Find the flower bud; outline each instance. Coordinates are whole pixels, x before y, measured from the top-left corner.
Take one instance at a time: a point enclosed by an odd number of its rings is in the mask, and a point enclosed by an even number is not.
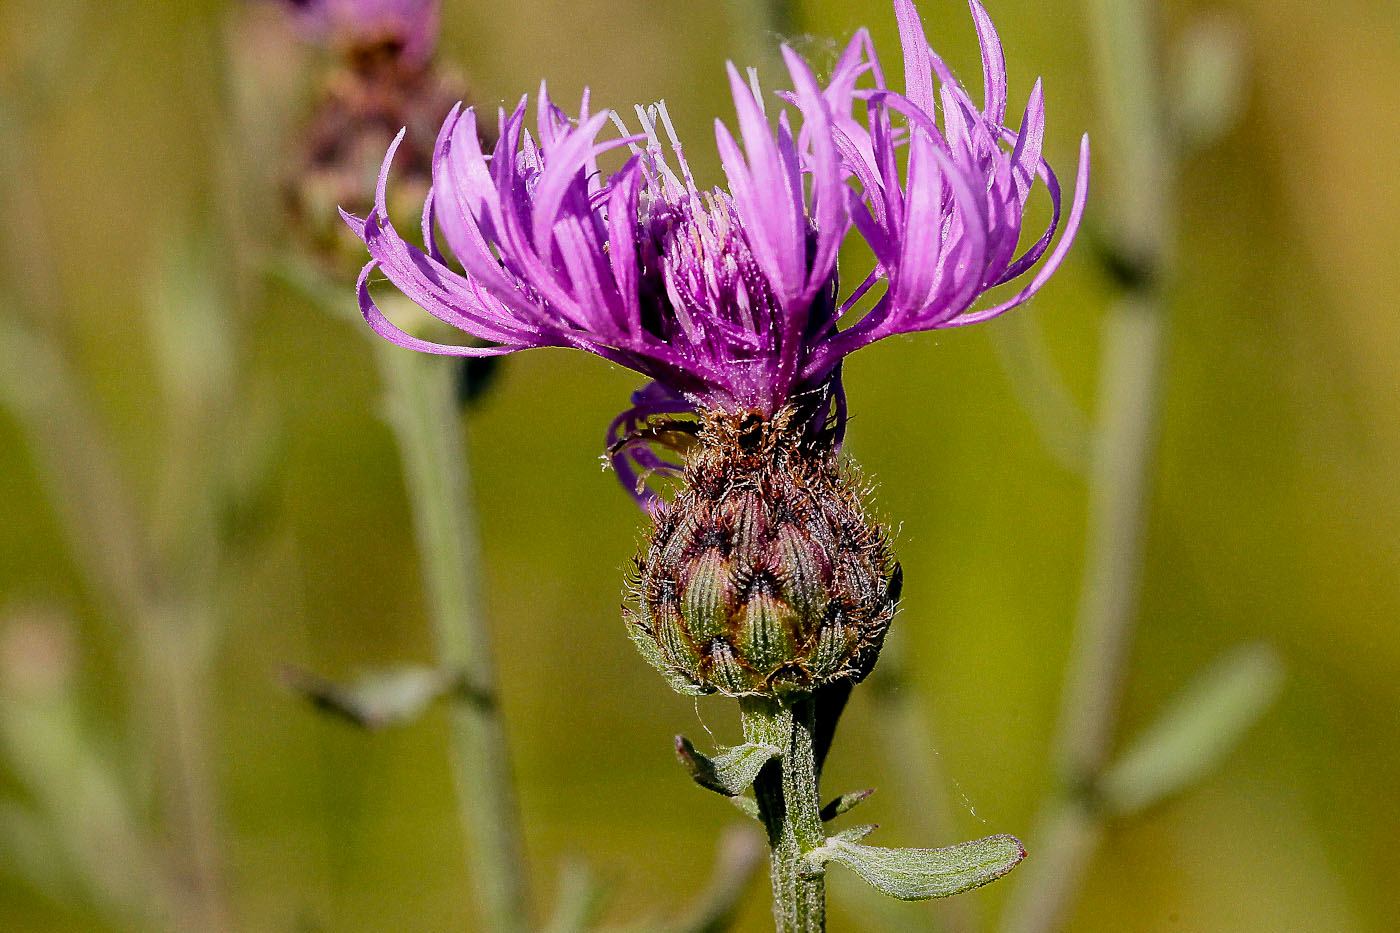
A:
[[[367,21],[366,32],[345,45],[341,63],[323,73],[314,104],[301,130],[284,179],[284,203],[298,233],[332,269],[357,269],[364,264],[360,242],[341,221],[338,208],[367,212],[373,205],[373,194],[383,153],[402,128],[406,136],[397,149],[400,184],[392,206],[413,217],[431,186],[434,146],[441,120],[454,104],[471,95],[463,77],[425,57],[407,54],[402,36],[382,35],[370,28],[376,21]]]
[[[896,607],[902,575],[883,531],[865,514],[855,476],[840,467],[832,449],[808,442],[789,408],[768,419],[757,413],[704,412],[698,443],[687,458],[684,488],[660,514],[645,555],[637,559],[636,604],[626,620],[642,653],[682,690],[736,695],[801,693],[842,678],[861,679],[870,671]]]

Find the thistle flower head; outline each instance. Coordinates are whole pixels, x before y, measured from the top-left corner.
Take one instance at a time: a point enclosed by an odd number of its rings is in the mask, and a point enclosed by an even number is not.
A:
[[[1032,89],[1018,131],[1006,126],[1007,84],[999,39],[980,0],[969,0],[982,49],[985,97],[979,108],[930,48],[911,0],[894,0],[904,54],[904,91],[891,90],[868,32],[856,32],[824,85],[793,50],[782,49],[792,88],[770,99],[729,65],[737,133],[717,119],[715,136],[727,186],[701,188],[688,164],[664,104],[638,109],[633,127],[615,112],[592,112],[586,91],[575,120],[555,105],[542,84],[531,113],[528,98],[498,116],[496,143],[485,152],[473,109],[454,108],[438,135],[422,222],[423,250],[401,237],[388,218],[387,179],[402,134],[382,163],[374,209],[365,219],[343,215],[372,255],[357,284],[362,312],[375,331],[406,349],[471,357],[552,345],[582,349],[651,377],[611,427],[609,452],[620,478],[652,512],[656,525],[638,565],[628,629],[643,654],[681,691],[779,695],[809,692],[835,680],[858,680],[871,669],[895,610],[902,578],[883,531],[868,516],[855,478],[836,461],[847,412],[839,372],[846,355],[887,336],[985,321],[1029,299],[1057,268],[1075,235],[1087,196],[1088,140],[1082,144],[1075,194],[1062,234],[1062,187],[1041,154],[1045,117],[1040,83]],[[439,344],[399,329],[375,305],[368,284],[377,271],[431,315],[481,341],[473,345]],[[875,255],[874,268],[843,294],[837,277],[837,253],[853,230]],[[1025,207],[1037,178],[1048,191],[1053,213],[1044,232],[1018,256]],[[643,482],[658,471],[682,476],[679,494],[663,503]],[[988,290],[1029,278],[1000,301],[982,301]],[[621,167],[607,175],[599,164],[610,152]]]
[[[489,153],[480,144],[475,110],[454,108],[439,133],[423,220],[424,251],[400,236],[389,220],[384,191],[397,143],[383,161],[375,209],[364,219],[345,216],[373,257],[359,279],[361,310],[374,330],[404,348],[477,357],[551,345],[584,349],[654,379],[615,425],[614,459],[624,480],[661,463],[628,441],[629,430],[653,414],[703,410],[773,414],[793,403],[838,441],[845,414],[838,373],[845,355],[887,336],[986,321],[1028,300],[1059,266],[1077,230],[1087,194],[1087,139],[1083,143],[1073,203],[1061,237],[1063,189],[1041,154],[1046,115],[1039,81],[1031,91],[1018,131],[1006,126],[1007,86],[1000,40],[981,2],[969,0],[982,50],[985,92],[980,108],[930,48],[912,2],[894,0],[904,54],[904,90],[891,90],[868,32],[857,31],[824,86],[794,51],[782,49],[792,88],[769,100],[729,65],[738,136],[717,119],[714,132],[728,185],[702,189],[690,170],[664,104],[637,110],[635,128],[615,112],[592,112],[586,91],[575,120],[555,105],[542,84],[530,128],[528,97],[497,118],[498,140]],[[376,270],[427,311],[489,346],[437,344],[399,330],[376,306],[367,286]],[[876,265],[843,295],[838,288],[837,254],[852,229],[870,245]],[[1017,256],[1025,207],[1037,178],[1049,193],[1053,215],[1043,234]],[[631,156],[611,175],[599,170],[600,156],[625,146]],[[987,290],[1028,278],[1013,294],[978,305]],[[602,137],[611,122],[621,135]]]
[[[383,45],[391,46],[399,57],[421,65],[432,55],[438,32],[440,0],[281,0],[282,4],[291,10],[303,32],[311,39],[353,52],[364,52]]]

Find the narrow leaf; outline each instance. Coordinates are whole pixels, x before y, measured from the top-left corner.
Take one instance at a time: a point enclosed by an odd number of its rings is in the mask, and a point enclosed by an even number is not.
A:
[[[1283,665],[1274,648],[1260,643],[1234,648],[1195,677],[1105,773],[1098,786],[1107,807],[1117,814],[1135,813],[1191,785],[1220,763],[1277,697],[1283,681]]]
[[[282,678],[291,689],[303,695],[317,707],[367,729],[378,729],[409,722],[419,717],[433,702],[451,692],[469,693],[460,675],[428,667],[409,665],[365,674],[349,684],[326,679],[297,668],[285,668]]]
[[[1017,839],[1009,835],[999,835],[938,849],[886,848],[853,843],[839,835],[829,839],[824,846],[808,854],[808,859],[821,864],[836,862],[849,868],[882,893],[901,900],[918,900],[955,895],[996,880],[1011,871],[1025,856],[1025,850]]]
[[[752,785],[759,772],[768,761],[781,755],[781,750],[775,746],[750,743],[730,748],[712,759],[699,752],[684,736],[676,736],[676,754],[695,781],[703,787],[730,797],[736,797]]]
[[[847,843],[859,843],[878,828],[878,824],[861,824],[836,833],[827,839],[829,844],[832,840]]]
[[[827,803],[820,811],[820,817],[824,822],[832,820],[849,811],[869,797],[874,794],[874,789],[865,789],[845,793]]]

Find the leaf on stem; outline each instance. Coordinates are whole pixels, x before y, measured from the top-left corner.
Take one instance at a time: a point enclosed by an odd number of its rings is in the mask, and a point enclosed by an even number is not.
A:
[[[418,718],[436,701],[452,692],[471,693],[461,674],[418,665],[406,665],[368,673],[349,684],[338,683],[295,667],[284,668],[283,679],[287,686],[307,699],[319,709],[334,714],[359,726],[372,730],[405,724]]]
[[[761,821],[761,815],[755,798],[747,795],[739,795],[726,798],[742,813],[757,821]]]
[[[696,750],[687,738],[677,735],[675,742],[676,754],[695,782],[701,786],[729,797],[737,797],[750,787],[765,764],[782,753],[780,748],[769,745],[750,743],[730,748],[714,758],[708,757]]]
[[[820,817],[823,822],[831,821],[849,811],[875,793],[874,789],[864,789],[845,793],[827,803],[820,811]]]
[[[901,900],[920,900],[955,895],[996,880],[1011,871],[1026,855],[1020,841],[1009,835],[999,835],[938,849],[892,848],[869,846],[853,841],[849,832],[829,837],[825,845],[809,853],[806,859],[819,865],[835,862],[846,866],[882,893]]]
[[[1232,649],[1193,679],[1103,775],[1097,787],[1107,809],[1120,815],[1135,813],[1187,787],[1217,766],[1276,699],[1283,683],[1283,664],[1274,648],[1263,644],[1249,644]]]

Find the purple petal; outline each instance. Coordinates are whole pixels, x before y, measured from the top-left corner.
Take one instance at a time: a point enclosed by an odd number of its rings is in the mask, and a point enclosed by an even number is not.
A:
[[[969,0],[979,38],[984,76],[984,113],[993,122],[999,125],[1005,121],[1008,88],[1004,55],[1000,40],[991,18],[979,0]]]
[[[446,345],[426,341],[408,334],[387,320],[373,301],[368,289],[368,276],[378,264],[372,261],[363,268],[357,283],[357,293],[362,314],[369,325],[380,336],[401,347],[413,350],[441,355],[478,357],[503,355],[522,348],[517,346],[481,347]]]
[[[921,110],[930,115],[936,111],[936,99],[933,92],[932,71],[933,60],[919,15],[911,0],[894,0],[895,13],[897,18],[904,60],[905,80],[905,95]]]
[[[1012,299],[990,308],[964,315],[947,322],[944,326],[961,326],[991,319],[1023,303],[1039,291],[1059,267],[1073,242],[1077,234],[1087,200],[1089,184],[1090,151],[1088,134],[1082,136],[1074,201],[1063,233],[1058,244],[1028,285]]]

